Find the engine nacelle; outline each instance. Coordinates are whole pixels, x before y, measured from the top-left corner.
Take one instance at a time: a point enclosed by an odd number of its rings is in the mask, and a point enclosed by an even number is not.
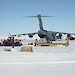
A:
[[[28,35],[31,39],[33,36],[33,34],[28,34]]]

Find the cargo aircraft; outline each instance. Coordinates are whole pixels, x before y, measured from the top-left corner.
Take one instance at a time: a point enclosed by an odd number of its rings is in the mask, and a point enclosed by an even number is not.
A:
[[[36,34],[39,34],[37,35],[41,38],[46,38],[47,42],[49,43],[51,41],[55,41],[56,39],[56,37],[55,37],[58,32],[59,35],[60,40],[62,36],[62,34],[67,34],[70,38],[71,35],[75,35],[75,34],[71,33],[67,33],[61,32],[52,31],[48,31],[43,28],[42,17],[55,17],[53,16],[42,16],[39,14],[36,16],[24,16],[24,18],[28,18],[26,17],[32,18],[33,17],[38,18],[39,22],[39,26],[40,30],[39,28],[38,32],[30,33],[25,34],[21,34],[13,35],[14,36],[27,35],[31,38]]]

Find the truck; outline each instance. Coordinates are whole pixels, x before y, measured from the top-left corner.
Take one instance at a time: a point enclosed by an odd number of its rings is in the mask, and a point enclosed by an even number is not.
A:
[[[22,45],[21,40],[16,39],[15,40],[13,36],[12,36],[8,37],[8,39],[4,40],[3,41],[3,46],[21,46]]]

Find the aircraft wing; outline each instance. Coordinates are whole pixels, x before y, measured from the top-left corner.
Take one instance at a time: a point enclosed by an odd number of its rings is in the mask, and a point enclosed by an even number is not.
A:
[[[17,36],[20,37],[21,35],[25,35],[23,36],[28,35],[30,37],[34,37],[32,36],[39,33],[35,32],[34,33],[30,33],[20,34],[11,35],[13,36]]]
[[[70,33],[62,32],[52,31],[48,31],[51,32],[54,34],[59,34],[57,33],[62,34],[66,34],[75,35],[75,33]]]
[[[31,33],[19,34],[12,35],[12,36],[16,36],[20,37],[21,35],[25,35],[23,36],[28,35],[30,37],[32,37],[36,34],[38,34],[38,32],[33,32],[35,33]],[[53,31],[49,31],[51,34],[51,32],[55,35],[59,33],[60,34],[66,34],[75,35],[75,33],[71,33],[61,32]]]

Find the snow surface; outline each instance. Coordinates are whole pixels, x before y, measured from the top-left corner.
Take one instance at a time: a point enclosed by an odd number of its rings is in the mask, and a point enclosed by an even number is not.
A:
[[[73,41],[69,41],[70,45],[68,46],[56,46],[42,47],[38,46],[40,47],[35,47],[31,48],[33,49],[33,52],[20,52],[21,47],[14,47],[16,48],[8,47],[0,47],[0,75],[75,75],[75,40]],[[6,51],[6,49],[10,49],[12,51]],[[29,41],[32,40],[31,38]],[[25,40],[26,42],[26,39]]]

